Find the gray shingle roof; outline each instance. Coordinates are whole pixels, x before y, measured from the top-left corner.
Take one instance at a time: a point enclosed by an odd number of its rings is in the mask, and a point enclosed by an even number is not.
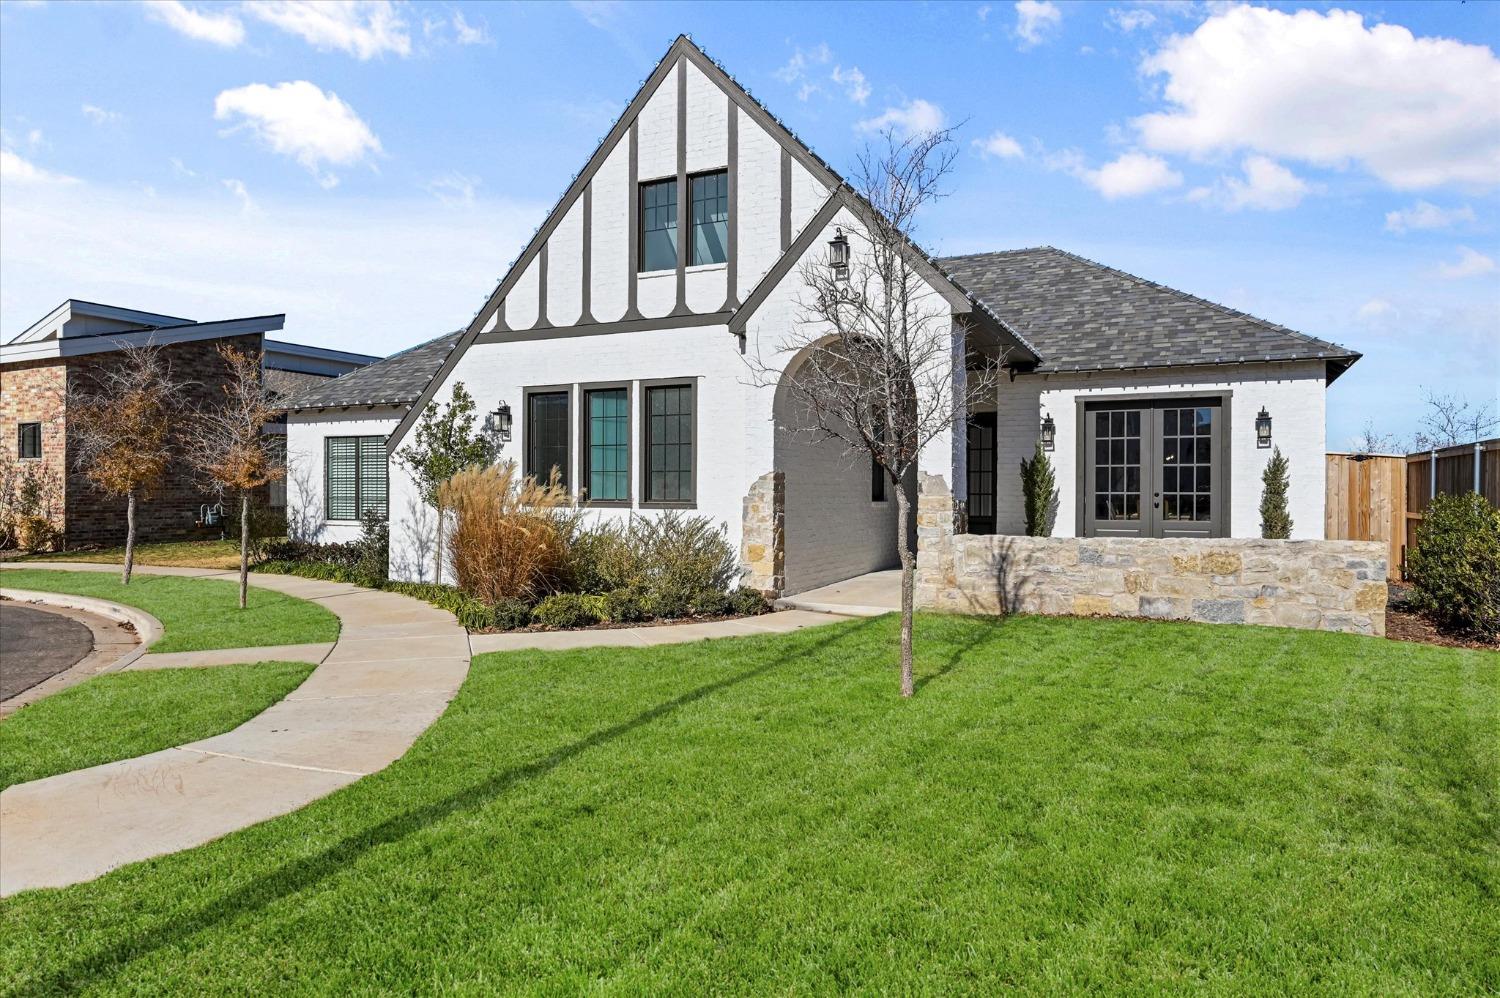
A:
[[[1325,360],[1330,381],[1361,356],[1357,352],[1051,247],[944,257],[936,262],[1032,344],[1042,357],[1039,372],[1082,371],[1188,365],[1210,365],[1271,360]]]
[[[386,404],[402,404],[414,402],[449,354],[461,335],[460,330],[442,335],[377,362],[325,382],[286,400],[283,404],[287,409],[301,409],[340,406]]]

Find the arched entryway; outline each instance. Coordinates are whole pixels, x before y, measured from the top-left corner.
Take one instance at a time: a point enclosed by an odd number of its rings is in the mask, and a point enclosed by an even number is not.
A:
[[[894,491],[882,472],[874,476],[868,452],[851,449],[844,441],[814,431],[816,423],[783,374],[772,405],[775,428],[774,467],[782,475],[784,523],[783,534],[785,594],[790,595],[871,572],[899,566],[897,539],[897,506]],[[786,370],[792,373],[804,357],[801,353]]]

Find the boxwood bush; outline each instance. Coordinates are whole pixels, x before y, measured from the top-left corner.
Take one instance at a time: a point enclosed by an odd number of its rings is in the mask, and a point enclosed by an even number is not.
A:
[[[564,629],[582,627],[597,623],[603,618],[603,598],[596,595],[573,593],[560,593],[545,598],[532,609],[531,618],[533,623],[551,629]]]
[[[1490,506],[1485,498],[1473,492],[1460,495],[1439,495],[1429,503],[1417,532],[1417,546],[1408,557],[1408,570],[1413,582],[1413,604],[1443,629],[1494,639],[1500,635],[1500,511]]]

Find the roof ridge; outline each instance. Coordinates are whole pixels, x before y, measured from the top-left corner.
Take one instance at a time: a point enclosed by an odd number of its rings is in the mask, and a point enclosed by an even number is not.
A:
[[[1120,269],[1053,246],[1039,247],[1110,273],[1136,283],[1218,311],[1233,317],[1248,320],[1279,333],[1289,334],[1312,344],[1333,347],[1343,351],[1347,355],[1352,355],[1356,352],[1340,344],[1312,336],[1241,310],[1150,280]]]

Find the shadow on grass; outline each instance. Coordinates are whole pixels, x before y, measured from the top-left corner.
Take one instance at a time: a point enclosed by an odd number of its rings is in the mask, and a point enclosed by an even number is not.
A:
[[[23,994],[71,992],[100,975],[111,975],[136,960],[217,925],[233,921],[299,891],[348,866],[376,847],[391,844],[450,816],[485,805],[517,785],[544,776],[579,755],[631,733],[683,707],[766,674],[874,624],[872,619],[842,626],[836,625],[810,648],[798,642],[795,649],[764,664],[699,687],[557,749],[535,761],[509,769],[437,801],[387,819],[372,828],[362,830],[315,855],[296,860],[211,903],[63,967],[16,992]]]
[[[966,628],[964,640],[955,646],[944,662],[936,671],[918,676],[914,681],[914,689],[918,694],[930,683],[945,677],[971,658],[971,653],[999,638],[1001,630],[1010,622],[1010,616],[986,616],[964,617],[975,626]],[[920,648],[920,633],[914,636],[914,642]]]

